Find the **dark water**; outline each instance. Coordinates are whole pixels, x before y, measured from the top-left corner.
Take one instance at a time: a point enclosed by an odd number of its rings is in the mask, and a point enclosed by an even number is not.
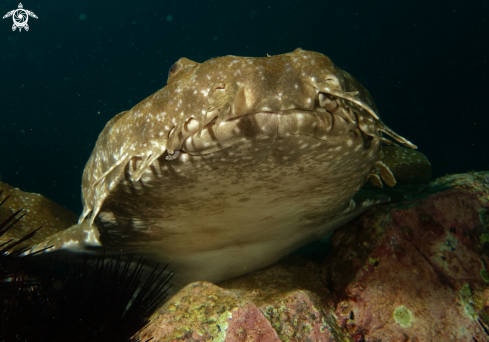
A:
[[[0,180],[30,192],[38,192],[79,213],[81,209],[80,188],[82,171],[99,133],[109,119],[119,112],[128,109],[166,84],[167,70],[181,56],[201,62],[213,57],[225,55],[264,56],[289,52],[298,47],[323,53],[365,85],[375,99],[383,120],[397,132],[415,143],[431,160],[435,176],[477,170],[489,170],[489,1],[409,1],[381,0],[331,1],[309,0],[271,1],[176,0],[152,1],[88,1],[77,2],[27,0],[22,5],[39,16],[28,20],[30,31],[12,32],[12,17],[0,21]],[[18,1],[0,1],[1,16],[18,7]]]

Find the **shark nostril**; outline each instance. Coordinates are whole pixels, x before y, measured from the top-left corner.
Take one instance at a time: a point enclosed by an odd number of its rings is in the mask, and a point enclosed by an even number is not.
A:
[[[328,112],[332,113],[338,110],[339,106],[337,102],[331,95],[323,93],[319,93],[319,106],[326,109]]]

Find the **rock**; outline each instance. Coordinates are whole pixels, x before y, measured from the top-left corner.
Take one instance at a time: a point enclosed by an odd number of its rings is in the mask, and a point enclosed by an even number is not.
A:
[[[151,323],[136,336],[144,340],[154,335],[154,341],[410,341],[487,341],[489,336],[484,330],[489,322],[489,273],[486,269],[489,264],[489,172],[445,176],[430,183],[423,191],[400,202],[376,207],[334,232],[331,238],[332,252],[321,261],[292,255],[265,269],[216,285],[203,282],[192,283],[164,304],[151,318]]]
[[[155,341],[206,341],[210,340],[217,341],[280,341],[278,335],[262,312],[252,303],[239,297],[208,282],[196,282],[188,285],[181,290],[175,296],[153,315],[151,324],[138,333],[137,338],[144,340],[153,337]]]
[[[143,341],[153,335],[155,341],[243,341],[335,341],[330,326],[334,324],[334,318],[326,316],[322,307],[328,307],[328,292],[316,276],[317,266],[311,263],[305,263],[302,257],[290,257],[283,261],[265,269],[243,277],[221,283],[219,287],[206,282],[193,283],[184,288],[151,317],[151,324],[135,336]],[[309,290],[322,294],[321,298]]]
[[[288,257],[273,265],[257,272],[241,277],[220,283],[219,286],[255,304],[270,322],[277,332],[282,341],[334,341],[335,330],[334,317],[327,313],[332,312],[333,304],[332,298],[323,280],[317,276],[320,269],[318,264],[296,255]]]
[[[487,282],[488,246],[484,244],[485,236],[489,237],[487,214],[489,197],[489,172],[446,176],[433,182],[415,198],[398,203],[377,207],[332,234],[333,251],[323,262],[324,276],[335,296],[337,323],[343,330],[346,337],[361,336],[367,341],[472,341],[486,341],[488,337],[477,319],[488,323]]]
[[[34,244],[55,233],[71,226],[77,222],[77,217],[74,213],[39,194],[25,192],[11,186],[6,183],[0,182],[0,191],[4,190],[0,197],[0,203],[6,199],[10,194],[10,198],[0,207],[0,223],[20,209],[22,208],[26,209],[17,215],[17,218],[24,214],[26,216],[15,225],[15,229],[11,229],[0,238],[0,244],[11,239],[19,239],[41,226],[44,226],[27,243]]]

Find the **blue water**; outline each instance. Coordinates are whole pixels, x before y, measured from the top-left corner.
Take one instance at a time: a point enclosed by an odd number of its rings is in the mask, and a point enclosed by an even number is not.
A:
[[[26,0],[23,8],[35,13],[39,19],[29,18],[29,31],[12,31],[12,17],[0,21],[0,180],[30,192],[38,192],[78,213],[81,211],[80,188],[82,171],[98,135],[108,120],[120,111],[128,109],[166,84],[167,69],[182,56],[201,62],[213,57],[225,55],[264,56],[289,52],[298,47],[327,54],[339,67],[351,73],[371,92],[383,120],[397,132],[417,144],[432,162],[434,176],[477,170],[489,170],[488,132],[489,128],[489,1],[398,1],[390,0],[322,1],[318,0],[264,1],[183,0],[173,1],[88,1],[78,2]],[[0,15],[17,8],[18,1],[1,1]]]

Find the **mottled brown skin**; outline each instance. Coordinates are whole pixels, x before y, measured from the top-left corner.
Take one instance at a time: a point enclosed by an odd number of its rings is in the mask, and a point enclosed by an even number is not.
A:
[[[25,209],[16,216],[19,217],[25,215],[23,219],[19,220],[15,225],[15,229],[10,229],[0,237],[0,246],[5,243],[11,240],[19,240],[38,228],[42,226],[40,230],[22,246],[38,243],[52,235],[69,227],[77,222],[77,215],[64,207],[37,193],[29,193],[13,187],[6,183],[0,181],[0,203],[5,201],[0,207],[0,224],[14,213],[20,209]]]
[[[383,162],[390,167],[389,168],[395,176],[397,184],[428,183],[431,179],[432,171],[430,162],[424,154],[418,151],[415,151],[397,146],[383,146]]]
[[[201,64],[182,58],[170,70],[168,85],[129,110],[114,117],[102,131],[85,169],[82,183],[84,208],[79,224],[40,245],[54,244],[56,249],[63,248],[84,250],[87,245],[102,246],[110,251],[143,254],[152,261],[170,263],[176,271],[178,285],[197,280],[218,281],[234,277],[265,266],[303,245],[327,234],[377,202],[372,200],[356,203],[351,199],[368,178],[378,186],[383,181],[392,186],[396,182],[389,169],[382,161],[382,143],[392,143],[381,134],[385,133],[400,143],[415,148],[410,142],[392,132],[378,117],[375,105],[368,92],[349,74],[339,69],[323,54],[298,49],[291,53],[261,58],[228,56],[213,59]]]

